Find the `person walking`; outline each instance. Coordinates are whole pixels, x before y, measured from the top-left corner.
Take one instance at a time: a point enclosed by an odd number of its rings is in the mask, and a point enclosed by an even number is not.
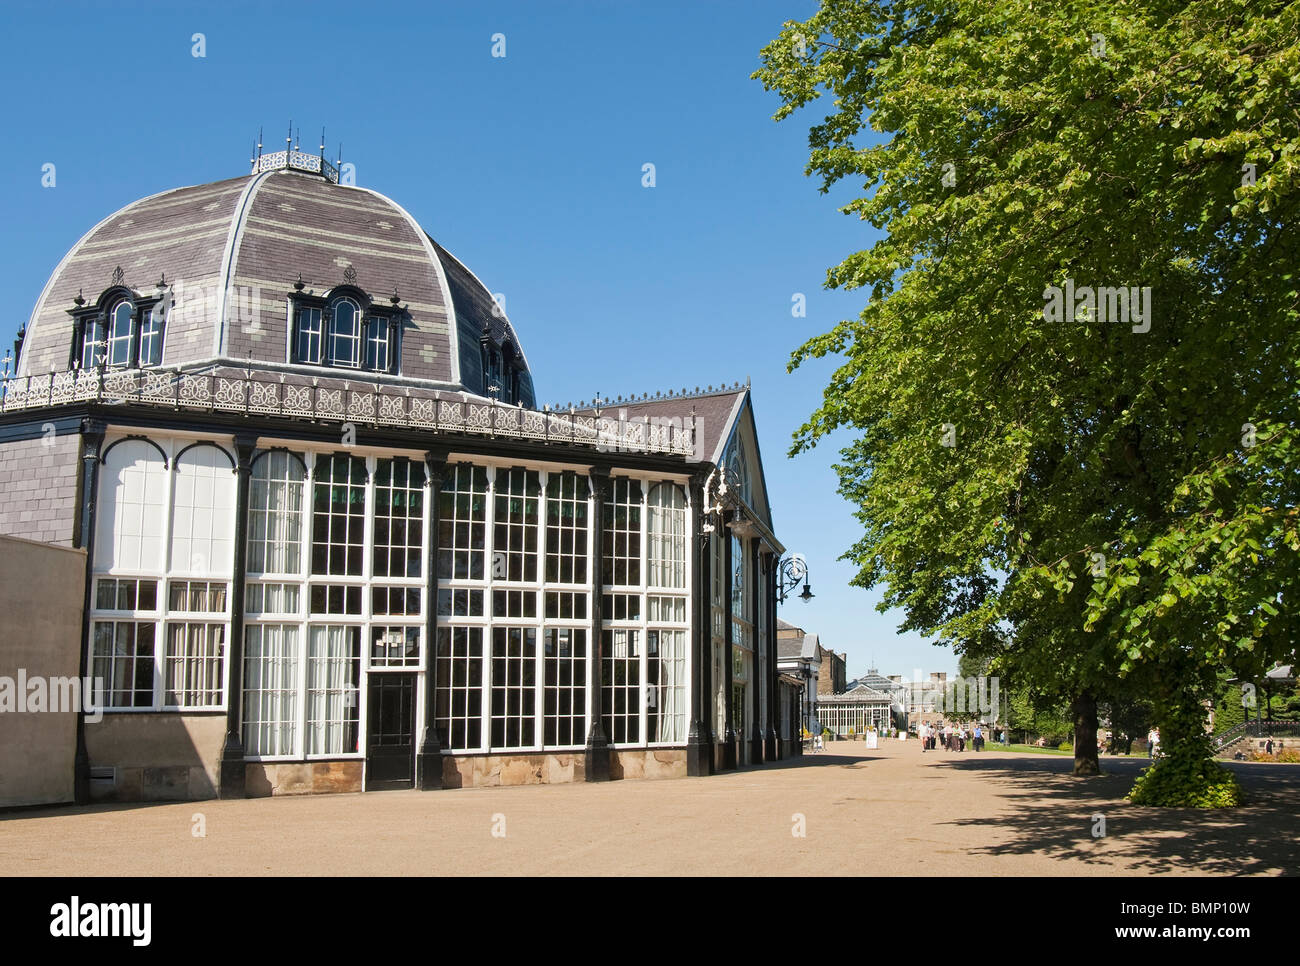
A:
[[[974,750],[979,753],[982,749],[982,731],[981,726],[977,723],[974,728],[973,736],[974,740]]]
[[[1271,756],[1273,753],[1273,742],[1271,736],[1266,742],[1265,749],[1266,753]]]

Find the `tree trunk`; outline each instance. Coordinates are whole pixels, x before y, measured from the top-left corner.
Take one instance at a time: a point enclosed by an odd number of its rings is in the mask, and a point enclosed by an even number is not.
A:
[[[1091,776],[1100,774],[1097,744],[1098,719],[1096,697],[1088,691],[1082,691],[1075,699],[1072,705],[1075,735],[1073,775],[1078,776]]]

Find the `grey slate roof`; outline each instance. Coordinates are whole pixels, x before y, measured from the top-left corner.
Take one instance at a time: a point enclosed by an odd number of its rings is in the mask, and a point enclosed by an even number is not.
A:
[[[745,386],[708,392],[680,394],[658,398],[641,398],[624,402],[616,399],[605,403],[601,408],[604,414],[625,414],[629,421],[646,417],[680,418],[685,427],[691,427],[693,411],[698,432],[695,442],[694,458],[698,461],[712,461],[719,446],[729,435],[741,403],[750,391]],[[577,412],[591,412],[593,407],[578,407]]]
[[[401,377],[482,395],[484,387],[478,340],[486,324],[496,342],[509,337],[523,356],[517,335],[502,311],[494,315],[491,294],[462,264],[431,240],[400,205],[373,190],[333,184],[320,176],[289,170],[274,170],[219,182],[171,190],[136,201],[104,219],[76,243],[53,273],[31,316],[19,365],[20,375],[66,370],[71,349],[73,300],[79,293],[92,304],[110,284],[116,268],[122,268],[125,284],[141,295],[152,295],[162,275],[173,288],[176,302],[168,318],[163,365],[182,366],[220,358],[257,367],[258,361],[285,364],[288,340],[287,298],[300,274],[307,293],[323,294],[343,282],[346,270],[356,271],[356,284],[382,305],[395,290],[410,317],[402,336]],[[531,375],[523,377],[523,405],[534,406]]]

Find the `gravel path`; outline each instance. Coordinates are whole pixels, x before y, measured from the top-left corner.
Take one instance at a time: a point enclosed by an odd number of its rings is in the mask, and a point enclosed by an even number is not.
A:
[[[888,742],[868,752],[860,742],[835,742],[826,752],[709,778],[318,796],[252,800],[56,808],[13,812],[0,816],[0,873],[8,875],[690,874],[1093,875],[1293,874],[1300,870],[1300,766],[1233,763],[1253,799],[1247,807],[1223,812],[1137,808],[1122,799],[1144,761],[1104,759],[1105,776],[1090,780],[1073,779],[1070,758],[997,752],[921,753],[916,741]],[[1094,814],[1105,815],[1105,836],[1093,838]],[[207,835],[192,835],[198,812]],[[791,835],[802,815],[806,836]]]

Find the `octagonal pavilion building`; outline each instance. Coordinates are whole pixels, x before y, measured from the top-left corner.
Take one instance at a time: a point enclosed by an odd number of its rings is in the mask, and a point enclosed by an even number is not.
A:
[[[41,293],[0,386],[0,534],[86,550],[85,584],[70,591],[84,612],[77,650],[82,675],[98,683],[100,712],[77,715],[74,781],[77,800],[195,799],[327,791],[701,775],[797,753],[797,696],[785,692],[776,668],[776,563],[784,550],[773,529],[748,385],[662,393],[541,409],[520,335],[488,288],[389,197],[342,183],[324,157],[288,150],[258,157],[249,176],[150,195],[102,219],[66,253]],[[31,589],[38,606],[66,606],[57,589]]]

